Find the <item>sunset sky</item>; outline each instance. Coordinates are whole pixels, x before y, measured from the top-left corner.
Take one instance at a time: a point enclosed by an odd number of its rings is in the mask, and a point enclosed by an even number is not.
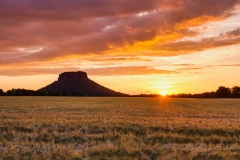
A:
[[[88,77],[98,83],[114,90],[130,94],[153,93],[160,93],[164,92],[168,94],[179,93],[200,93],[206,91],[214,91],[221,85],[228,87],[240,86],[240,0],[0,0],[0,87],[5,91],[13,88],[38,89],[56,80],[59,74],[66,71],[84,71],[88,73]]]

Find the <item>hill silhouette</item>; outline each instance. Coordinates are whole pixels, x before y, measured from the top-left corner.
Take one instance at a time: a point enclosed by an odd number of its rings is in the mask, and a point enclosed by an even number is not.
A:
[[[65,72],[60,74],[58,80],[38,90],[38,91],[42,92],[46,91],[55,92],[66,92],[77,93],[86,96],[127,96],[127,94],[120,93],[105,87],[89,79],[86,72],[79,71],[77,72]]]

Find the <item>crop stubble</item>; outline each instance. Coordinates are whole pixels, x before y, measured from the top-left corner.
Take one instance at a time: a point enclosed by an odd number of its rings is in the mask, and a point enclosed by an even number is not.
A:
[[[0,97],[0,159],[240,159],[240,99],[184,99],[127,97],[123,98],[119,97],[45,97]]]

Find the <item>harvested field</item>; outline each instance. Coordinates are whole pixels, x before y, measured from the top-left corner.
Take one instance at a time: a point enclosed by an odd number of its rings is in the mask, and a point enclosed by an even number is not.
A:
[[[119,97],[104,98],[74,97],[0,97],[0,159],[97,159],[170,159],[195,159],[240,159],[240,99],[184,99],[127,97],[123,98]]]

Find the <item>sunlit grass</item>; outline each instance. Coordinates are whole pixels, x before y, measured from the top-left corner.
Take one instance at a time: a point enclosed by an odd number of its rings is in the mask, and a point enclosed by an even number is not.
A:
[[[102,98],[44,97],[0,97],[0,159],[75,159],[183,159],[240,159],[240,100],[234,99],[179,99],[157,98]]]

